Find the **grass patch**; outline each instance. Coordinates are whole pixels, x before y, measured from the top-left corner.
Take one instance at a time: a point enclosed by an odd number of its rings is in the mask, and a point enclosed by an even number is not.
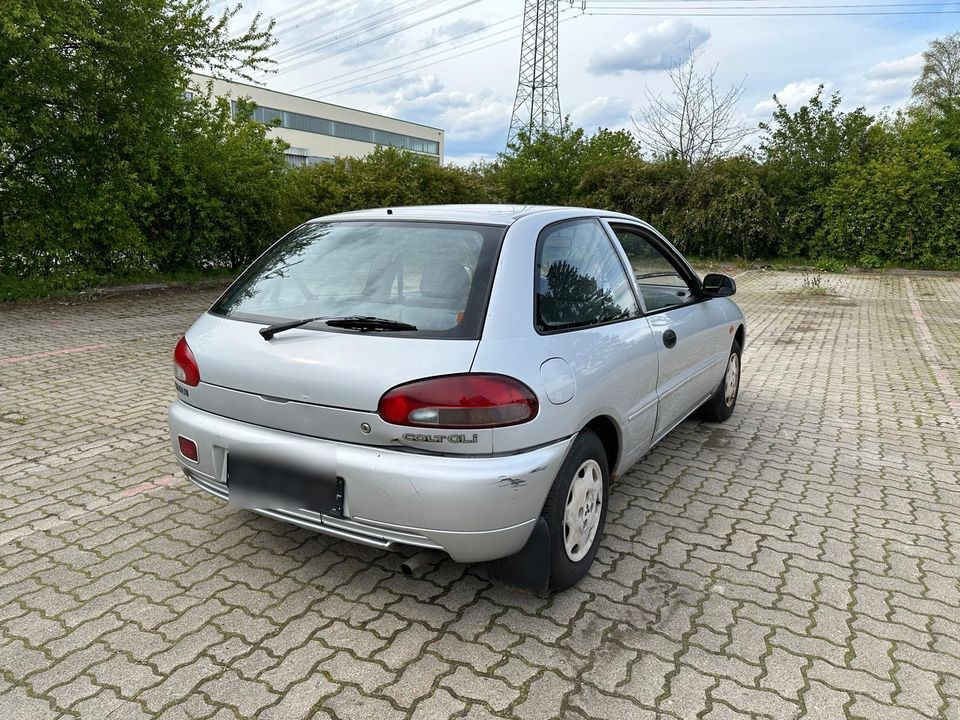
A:
[[[205,271],[194,270],[165,273],[145,273],[98,275],[86,274],[70,276],[54,275],[42,277],[24,278],[0,274],[0,302],[72,297],[82,294],[93,293],[109,288],[136,285],[170,283],[192,284],[206,281],[231,280],[239,274],[239,270],[217,269]]]
[[[801,285],[800,292],[804,294],[818,296],[824,296],[830,294],[830,290],[824,285],[822,276],[818,273],[810,275],[804,275]]]

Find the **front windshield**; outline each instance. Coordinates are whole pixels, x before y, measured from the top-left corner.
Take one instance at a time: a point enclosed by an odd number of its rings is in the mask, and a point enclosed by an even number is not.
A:
[[[271,324],[303,318],[358,316],[373,317],[415,325],[417,330],[403,336],[477,338],[492,276],[493,261],[504,228],[490,226],[392,221],[309,223],[289,234],[250,267],[212,308],[211,312],[236,319]]]

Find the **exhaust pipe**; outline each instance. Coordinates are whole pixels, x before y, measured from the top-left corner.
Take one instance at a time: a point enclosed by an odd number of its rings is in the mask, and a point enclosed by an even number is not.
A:
[[[438,563],[442,557],[440,552],[433,550],[424,550],[404,560],[400,566],[403,573],[407,576],[419,576],[425,569]]]

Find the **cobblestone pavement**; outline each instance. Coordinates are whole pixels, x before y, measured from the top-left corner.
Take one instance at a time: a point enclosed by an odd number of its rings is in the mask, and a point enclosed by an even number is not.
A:
[[[825,276],[818,291],[804,275],[750,271],[739,276],[739,300],[750,321],[740,401],[735,417],[722,426],[687,422],[613,487],[605,539],[590,578],[565,594],[542,598],[492,584],[483,567],[443,562],[418,579],[401,574],[398,556],[334,540],[220,504],[177,475],[165,437],[165,407],[173,395],[170,353],[176,338],[213,299],[213,291],[163,291],[77,304],[45,303],[0,307],[0,718],[168,718],[636,718],[755,717],[960,718],[960,360],[960,278],[922,276]]]

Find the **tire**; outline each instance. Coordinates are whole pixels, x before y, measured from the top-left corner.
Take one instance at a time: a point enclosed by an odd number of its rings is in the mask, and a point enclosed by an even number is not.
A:
[[[733,414],[739,394],[739,387],[741,364],[741,349],[736,339],[732,345],[725,372],[723,377],[713,396],[704,405],[701,412],[701,417],[707,421],[716,422],[724,422]],[[735,373],[732,382],[732,388],[728,388],[728,383],[731,373]]]
[[[576,438],[555,480],[546,500],[542,514],[548,525],[550,537],[550,589],[562,590],[573,586],[586,575],[594,559],[604,530],[609,490],[609,472],[606,452],[598,436],[590,430],[584,430]],[[587,523],[579,542],[574,542],[570,532],[576,529],[565,519],[568,505],[581,511],[570,515]]]

